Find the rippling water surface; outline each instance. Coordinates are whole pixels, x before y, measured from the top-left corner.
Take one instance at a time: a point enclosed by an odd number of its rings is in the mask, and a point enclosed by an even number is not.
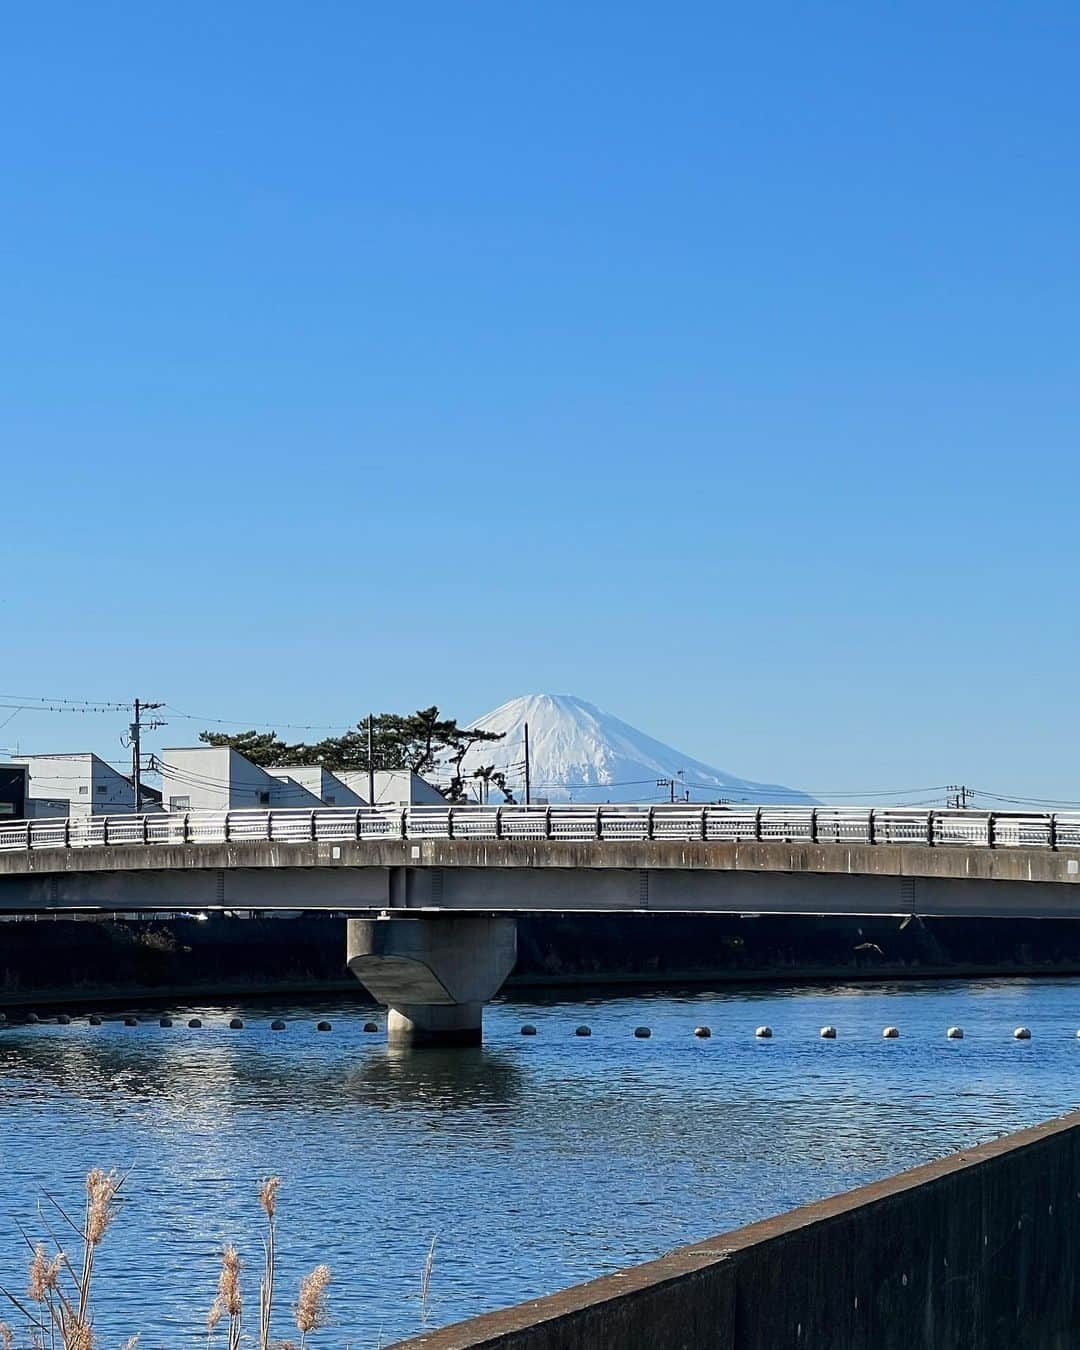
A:
[[[9,1025],[0,1034],[0,1283],[20,1289],[25,1252],[17,1224],[40,1231],[36,1210],[43,1188],[77,1205],[90,1166],[132,1168],[123,1211],[100,1256],[98,1327],[107,1346],[140,1329],[142,1350],[204,1345],[203,1316],[213,1297],[221,1246],[234,1239],[249,1262],[249,1309],[255,1310],[261,1250],[256,1181],[280,1173],[281,1334],[298,1275],[321,1260],[333,1267],[332,1326],[312,1344],[367,1350],[421,1330],[420,1276],[432,1235],[438,1235],[426,1317],[432,1326],[533,1296],[912,1165],[1074,1107],[1080,1064],[1080,981],[1011,981],[954,984],[783,988],[499,1002],[488,1010],[483,1050],[400,1054],[361,1030],[372,1010],[354,1005],[171,1010],[205,1019],[203,1030],[142,1024]],[[963,1042],[943,1039],[950,1023],[965,1027]],[[761,1022],[774,1027],[772,1042],[753,1039]],[[900,1041],[881,1040],[887,1022],[901,1027]],[[1033,1030],[1028,1043],[1011,1039],[1019,1022]],[[835,1043],[817,1037],[825,1022],[839,1029]],[[649,1041],[632,1038],[639,1023],[653,1028]],[[703,1022],[714,1030],[708,1041],[691,1034]],[[333,1021],[332,1034],[315,1032],[320,1016]],[[524,1021],[537,1024],[537,1038],[519,1035]],[[287,1018],[286,1032],[269,1031],[274,1016]],[[594,1030],[589,1040],[572,1034],[583,1021]],[[226,1028],[237,1014],[248,1023],[242,1032]]]

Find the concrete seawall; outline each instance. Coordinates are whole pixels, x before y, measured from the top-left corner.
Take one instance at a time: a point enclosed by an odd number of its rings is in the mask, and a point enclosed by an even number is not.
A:
[[[1080,1344],[1080,1231],[1080,1113],[1075,1113],[867,1186],[672,1252],[662,1258],[542,1298],[398,1343],[392,1350],[781,1350],[1071,1350]]]

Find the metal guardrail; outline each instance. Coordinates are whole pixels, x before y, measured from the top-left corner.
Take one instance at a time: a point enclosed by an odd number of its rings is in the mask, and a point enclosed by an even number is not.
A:
[[[281,843],[361,841],[392,838],[489,840],[765,842],[1035,848],[1080,848],[1080,813],[1011,813],[964,810],[871,809],[834,807],[690,805],[654,806],[610,805],[596,806],[421,806],[392,811],[374,809],[250,810],[40,819],[0,823],[0,851],[140,845],[212,844],[268,840]]]

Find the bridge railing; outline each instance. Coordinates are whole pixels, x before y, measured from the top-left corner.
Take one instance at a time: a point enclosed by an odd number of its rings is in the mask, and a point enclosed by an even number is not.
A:
[[[242,810],[38,819],[0,822],[0,851],[39,849],[112,847],[133,844],[169,846],[267,841],[284,844],[376,840],[389,838],[579,842],[630,841],[772,842],[807,846],[848,844],[950,846],[998,848],[1080,848],[1080,813],[1024,813],[894,808],[721,805],[683,804],[656,806],[630,804],[523,806],[423,806],[400,809]]]

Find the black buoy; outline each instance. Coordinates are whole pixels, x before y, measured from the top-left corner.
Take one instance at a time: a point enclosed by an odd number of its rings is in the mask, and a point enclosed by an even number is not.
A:
[[[371,1021],[364,1023],[363,1030],[366,1033],[376,1033],[379,1029],[378,1024]]]
[[[70,1025],[71,1019],[69,1015],[65,1014],[61,1014],[57,1016],[56,1021],[58,1025]]]
[[[0,1012],[0,1024],[1,1024],[7,1021],[7,1017],[5,1013]]]
[[[124,1025],[128,1027],[137,1026],[138,1024],[138,1019],[133,1016],[125,1016],[124,1021]]]
[[[707,1026],[699,1026],[694,1028],[694,1036],[698,1038],[710,1038],[712,1034],[711,1029]]]
[[[634,1031],[634,1037],[638,1039],[647,1039],[651,1037],[651,1029],[645,1026],[637,1026]]]
[[[330,1032],[332,1029],[332,1024],[328,1021],[320,1021],[317,1025],[316,1030],[320,1032]]]
[[[275,1019],[271,1024],[271,1031],[282,1031],[286,1029],[286,1023],[280,1019]]]
[[[232,1018],[229,1023],[229,1028],[233,1030],[239,1030],[244,1028],[244,1024],[242,1020],[238,1018]]]
[[[88,1024],[91,1026],[100,1026],[102,1023],[102,1019],[97,1014],[91,1014],[88,1018]]]
[[[591,1036],[591,1030],[588,1026],[582,1025],[576,1028],[575,1035],[582,1037],[586,1037]]]
[[[39,1016],[33,1012],[28,1012],[25,1017],[26,1023],[35,1024],[39,1022]]]
[[[188,1027],[194,1029],[202,1028],[202,1021],[198,1018],[191,1018],[188,1023]]]
[[[159,1026],[163,1028],[171,1028],[174,1024],[173,1019],[167,1016],[164,1016],[159,1019]]]
[[[531,1024],[524,1024],[521,1028],[521,1035],[526,1036],[535,1036],[537,1033],[537,1028]]]

